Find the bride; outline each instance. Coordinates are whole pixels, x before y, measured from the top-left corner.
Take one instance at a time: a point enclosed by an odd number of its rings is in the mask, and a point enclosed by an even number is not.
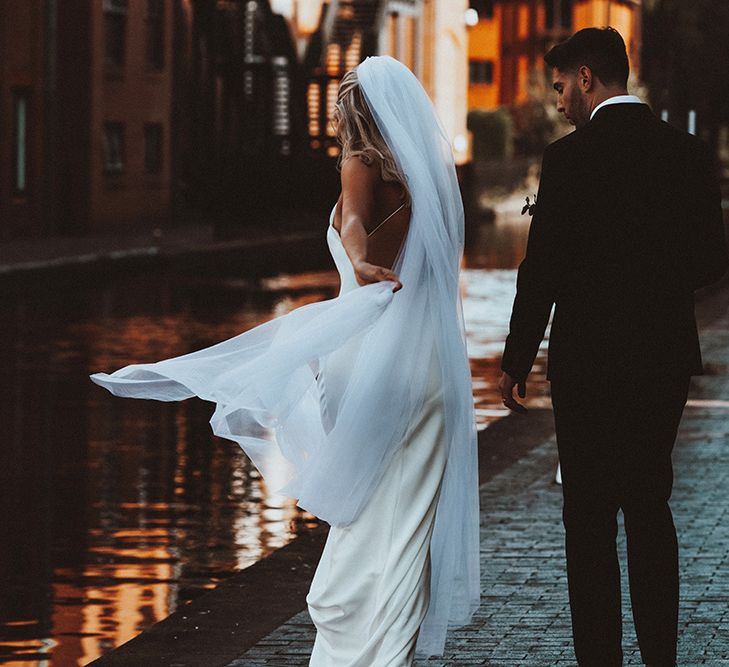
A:
[[[210,423],[215,434],[239,443],[267,480],[285,478],[284,485],[271,490],[295,498],[299,506],[332,525],[306,600],[317,631],[311,666],[407,666],[417,657],[443,654],[447,628],[467,624],[479,605],[478,471],[472,394],[459,288],[459,272],[463,246],[463,211],[450,144],[424,89],[408,68],[389,56],[370,57],[344,76],[339,89],[334,120],[340,145],[342,193],[330,213],[327,241],[342,282],[338,298],[308,305],[216,345],[172,359],[126,366],[110,374],[96,372],[90,378],[116,395],[170,401],[196,396],[216,404]]]

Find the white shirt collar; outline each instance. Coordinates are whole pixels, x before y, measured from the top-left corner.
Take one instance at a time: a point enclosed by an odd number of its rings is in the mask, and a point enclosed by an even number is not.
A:
[[[591,113],[590,120],[594,117],[597,111],[601,108],[605,106],[613,104],[632,103],[643,103],[637,96],[633,95],[618,95],[607,99],[600,103]]]

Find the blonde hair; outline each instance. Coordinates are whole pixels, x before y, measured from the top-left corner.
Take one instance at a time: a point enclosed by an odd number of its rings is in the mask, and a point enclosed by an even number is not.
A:
[[[333,114],[337,140],[342,147],[336,167],[340,170],[342,162],[350,157],[358,156],[367,164],[371,164],[376,157],[379,161],[381,176],[384,181],[394,181],[400,184],[405,192],[405,201],[409,204],[410,196],[404,177],[400,171],[391,152],[377,126],[361,90],[355,68],[346,73],[341,80]]]

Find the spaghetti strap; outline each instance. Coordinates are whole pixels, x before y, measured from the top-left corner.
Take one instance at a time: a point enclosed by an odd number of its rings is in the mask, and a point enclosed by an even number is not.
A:
[[[389,215],[370,232],[366,235],[369,237],[373,234],[386,222],[406,205],[406,202],[403,202],[398,208]]]

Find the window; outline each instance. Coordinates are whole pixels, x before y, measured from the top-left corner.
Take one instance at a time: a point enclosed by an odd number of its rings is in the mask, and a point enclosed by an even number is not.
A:
[[[545,0],[545,17],[546,27],[549,29],[560,27],[562,28],[571,29],[572,25],[573,0]]]
[[[162,144],[163,138],[163,128],[161,124],[155,123],[145,124],[144,132],[145,140],[145,172],[149,174],[159,174],[162,170],[162,156],[163,148]]]
[[[469,61],[469,66],[470,84],[489,84],[493,83],[494,62],[490,60],[478,60],[474,59]]]
[[[416,65],[415,61],[416,51],[416,30],[415,17],[411,16],[402,16],[403,26],[402,30],[403,36],[403,42],[400,44],[401,54],[400,60],[412,71],[416,71]]]
[[[560,23],[563,28],[572,29],[573,0],[561,0],[560,15]]]
[[[147,26],[146,59],[147,65],[150,69],[161,70],[164,66],[164,0],[147,0]]]
[[[13,169],[12,173],[13,183],[13,189],[16,194],[26,194],[28,189],[28,137],[30,102],[30,91],[23,89],[14,90],[14,125],[13,148]]]
[[[123,124],[119,123],[107,122],[104,127],[104,169],[106,174],[119,174],[124,172],[125,166],[125,153],[124,130]]]
[[[105,38],[105,62],[109,65],[116,67],[120,67],[124,65],[126,33],[127,13],[127,0],[104,0],[103,8],[104,12]]]
[[[386,53],[394,57],[397,56],[397,48],[399,27],[398,24],[399,15],[397,12],[393,12],[387,15],[387,21],[388,43]]]
[[[494,15],[494,0],[469,0],[469,7],[476,10],[480,19],[491,19]]]

